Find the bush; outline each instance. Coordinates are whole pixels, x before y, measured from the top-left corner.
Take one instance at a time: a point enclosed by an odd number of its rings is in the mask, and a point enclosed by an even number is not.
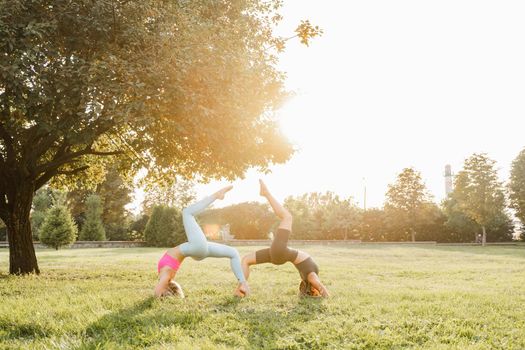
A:
[[[58,250],[59,247],[71,244],[75,241],[78,231],[77,227],[74,222],[69,211],[65,205],[59,204],[51,208],[48,212],[40,230],[39,238],[41,242],[48,246],[52,247]]]
[[[106,228],[106,232],[108,240],[113,241],[126,241],[130,240],[129,228],[127,223],[123,222],[122,224],[112,223],[110,223],[105,226]]]
[[[88,197],[86,201],[86,217],[81,230],[80,234],[79,239],[85,241],[101,241],[106,240],[106,236],[104,227],[102,221],[101,217],[103,208],[102,203],[100,196],[93,194]]]
[[[149,216],[147,215],[142,215],[137,219],[133,221],[130,225],[129,239],[132,240],[136,241],[140,241],[144,240],[144,232],[147,224],[149,220]]]
[[[175,246],[186,241],[186,237],[183,225],[181,212],[175,208],[163,206],[154,206],[151,216],[145,228],[144,235],[147,245],[160,247]]]

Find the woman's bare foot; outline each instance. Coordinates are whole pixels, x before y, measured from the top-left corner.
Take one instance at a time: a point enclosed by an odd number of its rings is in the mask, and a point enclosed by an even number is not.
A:
[[[259,178],[260,188],[260,195],[264,197],[268,196],[270,193],[266,185],[261,178],[260,180]]]
[[[220,190],[213,194],[216,199],[224,199],[226,193],[232,189],[234,187],[231,185],[228,186]]]

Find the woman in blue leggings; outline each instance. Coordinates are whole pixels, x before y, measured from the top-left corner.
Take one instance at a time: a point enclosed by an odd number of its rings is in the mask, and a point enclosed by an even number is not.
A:
[[[223,199],[226,193],[231,190],[234,186],[228,186],[213,194],[183,209],[182,214],[183,224],[188,241],[176,247],[168,249],[166,253],[160,259],[158,265],[158,271],[159,281],[155,289],[155,295],[159,297],[171,295],[176,295],[184,297],[181,287],[174,280],[176,274],[181,264],[186,257],[191,257],[196,260],[201,260],[207,257],[226,258],[230,259],[231,268],[239,283],[234,294],[241,297],[249,294],[249,288],[245,277],[242,270],[240,257],[237,250],[229,246],[212,242],[208,242],[202,230],[195,219],[195,215],[201,212],[217,199]]]

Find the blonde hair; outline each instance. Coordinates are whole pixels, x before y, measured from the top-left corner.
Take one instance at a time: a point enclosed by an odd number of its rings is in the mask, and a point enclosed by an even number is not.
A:
[[[168,285],[168,288],[164,294],[166,296],[176,296],[182,298],[186,297],[185,296],[181,286],[176,282],[172,280],[171,280]]]

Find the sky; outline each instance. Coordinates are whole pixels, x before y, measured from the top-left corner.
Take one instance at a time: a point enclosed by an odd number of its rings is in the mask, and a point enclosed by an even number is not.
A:
[[[344,197],[352,197],[357,205],[363,206],[366,185],[366,207],[381,207],[388,186],[405,167],[413,167],[419,171],[435,201],[440,202],[445,197],[444,166],[450,163],[454,174],[461,170],[464,160],[475,152],[485,152],[496,161],[501,181],[507,181],[512,161],[525,146],[525,46],[523,42],[525,30],[525,1],[420,1],[335,1],[285,0],[282,12],[284,19],[277,31],[281,36],[289,36],[303,18],[323,28],[324,34],[312,40],[310,47],[299,44],[298,40],[289,41],[278,68],[287,73],[286,87],[296,95],[278,112],[282,130],[299,150],[285,165],[272,166],[272,174],[261,175],[249,170],[245,179],[233,182],[235,188],[219,206],[260,199],[256,179],[263,178],[278,199],[310,192],[332,191]],[[215,182],[197,186],[198,197],[209,194],[228,182]]]

